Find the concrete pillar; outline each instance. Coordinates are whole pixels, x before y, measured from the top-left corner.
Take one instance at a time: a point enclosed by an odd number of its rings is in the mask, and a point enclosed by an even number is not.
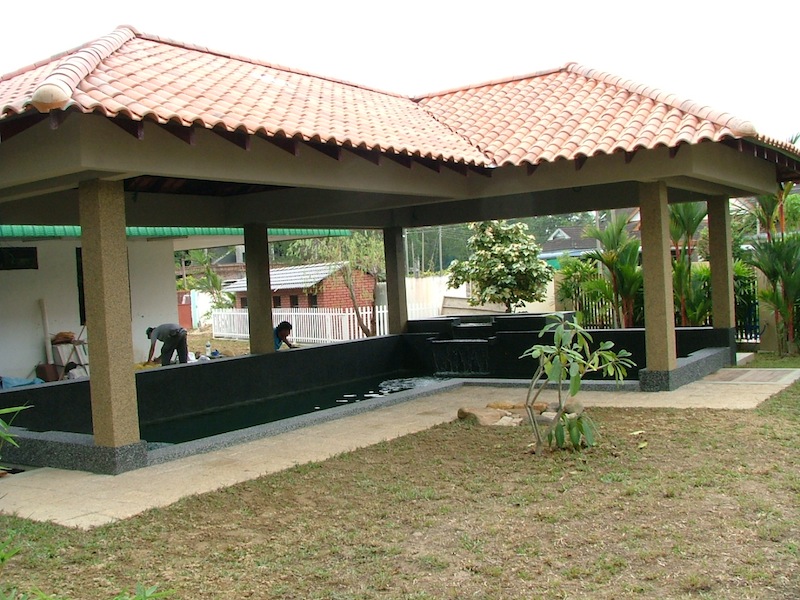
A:
[[[728,342],[730,351],[729,364],[735,365],[737,348],[736,339],[736,326],[731,224],[728,197],[716,197],[708,200],[707,204],[708,212],[709,241],[711,276],[712,317],[714,329],[726,329],[728,333]]]
[[[259,223],[244,224],[244,237],[246,257],[247,295],[247,304],[249,316],[249,328],[250,350],[251,354],[262,354],[274,352],[272,308],[272,294],[270,282],[270,269],[267,230],[267,225]]]
[[[774,310],[763,301],[759,301],[759,320],[760,334],[758,348],[758,352],[779,352],[779,338],[777,330],[777,324]],[[762,290],[769,289],[770,285],[763,273],[759,270],[755,270],[757,279],[758,291]]]
[[[731,234],[729,206],[728,198],[724,197],[710,198],[707,204],[708,210],[709,248],[711,259],[711,294],[713,302],[712,311],[714,328],[735,328],[735,303],[733,279],[733,263],[731,243]]]
[[[131,312],[123,181],[112,182],[94,180],[79,183],[79,203],[87,328],[90,352],[90,387],[95,445],[116,448],[132,445],[141,445],[140,438],[131,331]],[[108,470],[115,472],[128,469],[111,466]],[[118,457],[111,457],[116,464]]]
[[[399,227],[383,229],[384,251],[385,255],[388,305],[388,318],[389,334],[396,334],[402,333],[406,330],[408,318],[407,302],[405,281],[407,269],[405,259],[403,229]]]
[[[656,377],[662,380],[661,383],[654,382],[655,388],[669,389],[668,373],[677,367],[672,277],[669,230],[669,218],[667,198],[667,188],[664,182],[640,184],[640,207],[645,315],[645,333],[648,376],[660,372],[666,375]]]

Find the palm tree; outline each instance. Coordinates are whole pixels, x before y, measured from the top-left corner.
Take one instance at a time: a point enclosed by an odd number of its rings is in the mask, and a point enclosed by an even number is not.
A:
[[[772,308],[775,314],[777,328],[779,332],[779,352],[796,351],[795,338],[795,304],[800,297],[800,239],[800,235],[788,235],[781,239],[775,239],[770,242],[754,241],[752,254],[747,262],[763,273],[768,283],[768,289],[759,291],[759,298]]]
[[[587,257],[598,262],[605,267],[607,275],[611,282],[615,324],[618,327],[633,327],[633,305],[635,297],[642,285],[639,258],[640,242],[629,235],[627,229],[632,215],[615,215],[604,229],[589,224],[584,232],[584,236],[598,240],[601,247],[588,253]]]
[[[692,271],[691,267],[692,257],[695,245],[694,240],[700,225],[707,214],[707,205],[703,202],[689,202],[669,206],[670,226],[670,233],[676,254],[673,263],[673,287],[681,319],[681,325],[688,326],[690,321],[687,310],[687,302],[692,289]]]

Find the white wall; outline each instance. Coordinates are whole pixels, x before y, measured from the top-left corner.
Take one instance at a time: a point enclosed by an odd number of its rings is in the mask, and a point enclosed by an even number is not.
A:
[[[441,307],[444,296],[454,298],[467,298],[469,294],[466,283],[455,290],[447,287],[448,276],[432,276],[420,278],[406,278],[407,302],[411,304],[437,305]],[[533,303],[525,303],[524,307],[515,312],[542,313],[555,312],[555,283],[551,280],[548,284],[545,294],[546,298],[543,302]]]
[[[524,307],[515,311],[516,312],[539,313],[546,313],[555,312],[555,283],[553,279],[547,285],[545,301],[534,303],[528,303],[526,302]]]
[[[128,242],[131,289],[132,331],[134,362],[141,362],[147,359],[149,344],[145,331],[148,327],[170,322],[178,323],[177,301],[172,241],[138,241]]]
[[[0,377],[33,377],[36,364],[46,362],[46,338],[42,322],[39,299],[44,299],[48,318],[48,335],[67,330],[80,336],[81,330],[79,311],[75,249],[81,245],[78,240],[55,240],[34,242],[2,242],[4,246],[34,246],[38,248],[38,270],[0,270]],[[129,242],[129,267],[131,275],[132,340],[135,361],[146,360],[149,346],[145,333],[145,328],[165,322],[178,322],[172,245],[170,241]],[[89,333],[84,331],[83,338],[90,341]],[[89,362],[91,368],[91,343],[89,343]]]
[[[406,295],[408,304],[435,305],[441,307],[444,296],[466,298],[466,284],[455,289],[447,288],[448,276],[430,276],[432,277],[406,278]]]
[[[45,361],[45,334],[42,322],[39,299],[44,299],[48,316],[49,334],[64,331],[80,332],[75,251],[78,243],[62,241],[50,241],[34,243],[3,243],[4,246],[25,247],[38,246],[38,270],[0,270],[0,347],[0,376],[31,378],[37,364]]]

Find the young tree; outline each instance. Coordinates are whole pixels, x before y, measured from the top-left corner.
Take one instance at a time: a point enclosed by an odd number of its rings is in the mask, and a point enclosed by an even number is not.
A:
[[[560,265],[558,271],[560,275],[556,292],[556,296],[559,301],[571,304],[570,308],[580,314],[585,310],[584,301],[586,294],[585,286],[588,282],[596,279],[599,275],[596,265],[593,261],[589,261],[566,255],[559,259]]]
[[[670,234],[675,251],[675,257],[673,261],[673,289],[681,320],[681,325],[686,326],[690,324],[688,303],[701,299],[695,295],[697,288],[692,281],[692,259],[695,248],[695,237],[700,226],[707,213],[707,205],[703,202],[689,202],[671,205],[669,209],[670,227]],[[697,307],[693,307],[695,313]]]
[[[192,265],[199,265],[202,269],[202,276],[184,276],[179,284],[179,288],[186,289],[195,289],[210,295],[212,302],[212,308],[229,308],[233,306],[234,300],[234,294],[222,291],[223,281],[213,269],[213,256],[208,250],[203,249],[189,251],[188,259]],[[186,256],[181,253],[180,261],[184,261]]]
[[[493,220],[469,225],[473,233],[466,243],[472,255],[466,260],[452,262],[449,268],[449,286],[454,288],[468,281],[472,286],[470,305],[482,305],[488,303],[502,303],[510,314],[515,306],[520,306],[526,301],[542,301],[545,297],[546,284],[553,278],[552,268],[539,258],[541,248],[535,243],[535,238],[527,233],[527,225],[520,223],[511,224],[504,221]]]
[[[287,250],[287,254],[308,262],[338,262],[343,263],[340,273],[347,288],[359,327],[366,336],[372,337],[377,334],[375,303],[375,296],[379,280],[385,279],[385,259],[383,241],[381,231],[354,231],[350,236],[333,238],[318,238],[293,241]],[[375,279],[372,302],[373,309],[371,322],[367,324],[360,313],[353,275],[355,268],[373,275]]]
[[[770,241],[754,241],[752,254],[748,262],[763,273],[768,283],[769,288],[759,291],[759,299],[772,308],[775,314],[779,338],[779,353],[796,352],[795,335],[795,305],[800,297],[800,238],[800,234],[794,234]]]
[[[592,224],[586,228],[584,235],[599,241],[601,247],[586,254],[587,258],[595,260],[605,268],[605,272],[610,281],[615,322],[616,327],[632,327],[634,323],[634,307],[636,298],[643,285],[643,275],[639,264],[640,244],[638,239],[629,235],[627,231],[630,215],[619,215],[613,217],[604,230]]]
[[[537,344],[525,351],[520,358],[532,357],[538,364],[528,388],[525,406],[536,441],[534,453],[540,456],[545,446],[563,448],[570,444],[578,451],[584,443],[588,446],[594,445],[594,425],[585,415],[568,416],[566,400],[563,393],[566,384],[569,398],[579,393],[584,375],[597,371],[605,376],[613,376],[618,383],[622,382],[629,368],[636,366],[627,350],[613,351],[613,341],[602,342],[594,348],[592,336],[579,324],[554,315],[551,321],[540,331],[539,338],[552,331],[553,335],[553,344]],[[548,384],[556,388],[558,400],[557,411],[544,436],[541,434],[533,408],[539,396]]]

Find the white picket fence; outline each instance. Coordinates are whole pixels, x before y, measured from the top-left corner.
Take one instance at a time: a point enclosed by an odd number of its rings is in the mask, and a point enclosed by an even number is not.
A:
[[[293,326],[291,339],[298,344],[321,344],[339,341],[355,340],[367,337],[359,327],[354,309],[310,308],[277,308],[272,311],[273,324],[277,325],[280,321],[289,321]],[[214,338],[233,339],[249,339],[249,314],[247,309],[214,309],[211,314],[212,318],[212,333]],[[439,316],[441,312],[440,306],[424,305],[408,305],[408,319],[417,319]],[[377,335],[386,335],[388,331],[388,306],[377,306],[376,321]],[[370,327],[373,311],[372,307],[360,307],[359,311],[366,325]]]

